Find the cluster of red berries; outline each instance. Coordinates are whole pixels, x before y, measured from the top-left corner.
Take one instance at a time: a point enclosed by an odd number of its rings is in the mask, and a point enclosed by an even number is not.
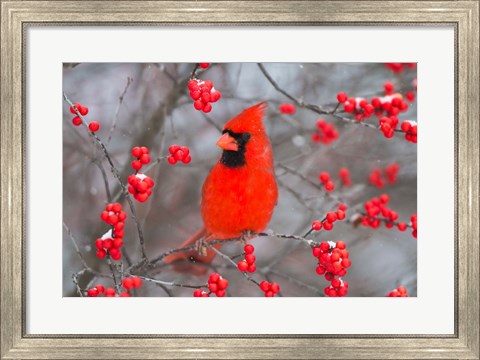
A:
[[[411,226],[413,230],[412,231],[412,236],[415,238],[417,238],[417,214],[413,214],[410,219],[411,220],[410,225]]]
[[[141,169],[143,165],[149,164],[151,160],[149,153],[149,149],[146,147],[133,147],[131,154],[137,159],[132,162],[132,168],[137,171]]]
[[[330,180],[330,174],[327,172],[321,172],[319,176],[319,180],[323,183],[325,191],[330,192],[334,190],[335,189],[335,185],[333,181]]]
[[[331,281],[334,276],[345,276],[349,267],[351,266],[351,262],[349,259],[349,254],[346,248],[346,244],[342,241],[334,242],[330,241],[328,242],[323,242],[319,245],[312,248],[312,253],[314,257],[318,259],[318,264],[316,269],[317,275],[325,275],[326,281]]]
[[[396,225],[400,231],[405,231],[407,227],[407,224],[402,222],[396,223],[395,222],[399,217],[397,212],[390,209],[391,208],[386,207],[390,200],[388,194],[383,194],[378,197],[373,198],[366,202],[365,201],[364,207],[367,215],[362,218],[362,225],[370,227],[374,229],[379,228],[382,222],[384,222],[386,228],[391,229]]]
[[[348,283],[342,279],[337,278],[333,278],[330,286],[325,287],[324,292],[328,297],[342,297],[347,295],[348,291]]]
[[[350,175],[350,171],[346,168],[341,168],[339,171],[339,177],[344,187],[348,187],[352,185],[352,183]]]
[[[174,165],[179,161],[183,162],[185,164],[191,163],[191,159],[189,147],[176,145],[171,145],[168,150],[170,154],[167,159],[169,163],[169,164]]]
[[[416,63],[385,63],[385,66],[392,71],[397,74],[401,73],[405,68],[412,69],[416,68]]]
[[[334,242],[328,241],[330,242],[323,242],[319,245],[312,248],[312,253],[314,257],[318,259],[318,264],[316,268],[316,273],[319,275],[324,275],[325,279],[331,282],[331,284],[325,288],[325,295],[332,297],[343,296],[347,295],[348,283],[335,277],[336,276],[341,277],[347,275],[347,269],[351,266],[351,262],[349,258],[349,254],[346,248],[346,244],[342,241]]]
[[[209,297],[213,293],[218,297],[224,297],[226,294],[226,290],[228,286],[228,280],[224,278],[217,273],[212,273],[208,280],[208,284],[209,294],[200,289],[196,289],[193,294],[194,297]]]
[[[264,296],[267,297],[272,297],[280,291],[280,288],[278,284],[274,282],[275,283],[269,283],[269,282],[264,280],[264,281],[261,282],[259,286],[262,291],[264,292]]]
[[[128,179],[128,185],[129,183],[128,189],[129,193],[131,193],[136,200],[142,203],[148,200],[149,197],[152,193],[152,189],[154,185],[154,181],[146,175],[141,173],[137,173],[129,176]]]
[[[392,138],[394,135],[396,127],[397,128],[399,120],[396,116],[392,116],[388,117],[381,117],[379,120],[379,127],[380,131],[384,134],[384,137],[388,138]]]
[[[417,143],[417,123],[414,121],[407,120],[401,123],[401,130],[405,132],[405,139],[410,142],[415,143]]]
[[[407,291],[405,287],[403,286],[399,286],[399,287],[391,291],[386,297],[408,297]]]
[[[143,282],[141,278],[134,276],[130,276],[132,277],[125,277],[122,282],[122,286],[128,291],[129,291],[134,288],[139,288],[142,286]]]
[[[333,124],[322,119],[318,119],[316,125],[316,129],[312,136],[312,141],[316,143],[320,142],[324,144],[328,144],[338,139],[339,134],[336,128]]]
[[[246,244],[244,247],[244,251],[245,255],[244,260],[241,260],[237,265],[239,271],[252,273],[256,271],[256,266],[255,264],[256,258],[254,254],[254,246],[250,244]]]
[[[367,100],[363,98],[358,97],[356,98],[348,98],[343,102],[344,106],[344,111],[348,113],[355,113],[355,120],[359,121],[363,121],[371,116],[375,111],[374,107]],[[341,97],[342,101],[345,98]],[[337,100],[339,97],[337,94]]]
[[[317,231],[321,230],[322,228],[328,231],[332,230],[334,225],[333,225],[335,221],[340,220],[344,220],[346,216],[347,205],[343,204],[339,204],[338,208],[336,212],[328,212],[325,217],[326,218],[322,221],[320,220],[316,220],[312,222],[312,230]]]
[[[118,203],[114,203],[112,204],[107,204],[105,209],[101,214],[101,219],[112,227],[103,237],[96,240],[96,246],[97,250],[96,254],[98,258],[105,258],[109,254],[113,260],[119,260],[122,255],[120,250],[123,245],[124,227],[124,222],[128,215],[122,210],[122,205]]]
[[[290,103],[282,103],[281,105],[280,103],[279,109],[280,113],[284,114],[288,114],[291,115],[295,113],[296,109],[295,105]]]
[[[205,69],[209,67],[210,63],[199,63],[198,66],[203,69]]]
[[[400,168],[397,163],[393,163],[383,168],[383,172],[381,168],[374,168],[371,172],[368,179],[369,183],[374,186],[378,188],[382,188],[386,185],[384,177],[385,176],[387,182],[392,186],[397,180],[398,173]]]
[[[100,295],[105,293],[105,297],[106,295],[107,297],[105,289],[103,285],[99,284],[92,288],[88,289],[87,294],[88,297],[97,297]],[[108,288],[108,290],[109,294],[112,289],[114,295],[115,293],[114,289],[110,288]]]
[[[395,116],[399,115],[399,113],[407,111],[409,106],[407,102],[403,101],[403,96],[398,93],[393,93],[395,94],[390,94],[383,97],[378,97],[372,98],[371,103],[375,110],[375,114],[378,116],[382,116],[384,114],[387,116]]]
[[[212,83],[209,79],[204,81],[197,79],[191,79],[188,83],[188,87],[190,91],[190,95],[194,102],[194,108],[199,111],[202,111],[206,113],[210,112],[212,109],[211,103],[218,101],[221,97],[221,93],[214,88]]]
[[[72,120],[72,124],[75,126],[79,126],[82,124],[82,120],[77,114],[73,106],[70,107],[70,112],[75,115]],[[75,103],[74,105],[78,111],[82,116],[86,116],[88,113],[88,107],[82,105],[78,103]],[[89,123],[89,128],[91,132],[95,132],[99,130],[100,129],[100,125],[97,121],[93,121]]]

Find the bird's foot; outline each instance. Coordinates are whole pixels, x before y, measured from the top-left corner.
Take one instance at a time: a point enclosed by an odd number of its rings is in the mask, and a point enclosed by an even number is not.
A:
[[[197,240],[195,244],[196,251],[202,256],[206,256],[207,254],[207,246],[204,238],[200,238],[202,239]]]

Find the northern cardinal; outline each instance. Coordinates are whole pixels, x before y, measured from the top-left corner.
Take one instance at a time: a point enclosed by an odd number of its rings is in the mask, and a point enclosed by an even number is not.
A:
[[[274,171],[272,148],[262,122],[264,111],[267,105],[262,102],[243,111],[224,125],[223,135],[218,139],[217,146],[223,149],[222,155],[207,177],[202,187],[201,213],[205,226],[179,247],[185,247],[194,244],[201,239],[207,242],[216,239],[226,239],[240,237],[245,231],[260,232],[264,230],[270,221],[274,208],[277,204],[278,192]],[[201,254],[195,251],[172,254],[163,259],[167,263],[188,259],[194,262],[210,263],[216,254],[213,250],[208,249],[206,254]],[[215,248],[219,249],[222,244],[214,244]]]

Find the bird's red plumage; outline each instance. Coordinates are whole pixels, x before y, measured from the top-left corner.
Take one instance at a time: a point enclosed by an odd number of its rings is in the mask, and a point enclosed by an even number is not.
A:
[[[267,227],[278,199],[278,190],[275,178],[272,148],[262,122],[265,107],[265,103],[261,103],[245,110],[227,123],[224,128],[237,133],[244,133],[248,132],[251,136],[245,146],[245,164],[238,167],[228,167],[219,160],[209,173],[203,185],[202,193],[201,212],[205,227],[206,240],[234,238],[241,236],[244,231],[250,231],[261,232]],[[210,262],[216,254],[210,249],[205,257],[194,253],[182,254],[177,254],[166,259],[167,263],[193,256],[197,261]],[[182,245],[187,246],[197,241],[199,237],[194,237]]]

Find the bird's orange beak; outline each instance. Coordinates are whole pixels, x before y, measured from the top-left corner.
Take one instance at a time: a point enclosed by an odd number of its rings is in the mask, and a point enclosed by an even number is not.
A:
[[[218,146],[224,150],[237,151],[238,151],[238,145],[235,139],[227,133],[224,133],[219,139],[216,144]]]

